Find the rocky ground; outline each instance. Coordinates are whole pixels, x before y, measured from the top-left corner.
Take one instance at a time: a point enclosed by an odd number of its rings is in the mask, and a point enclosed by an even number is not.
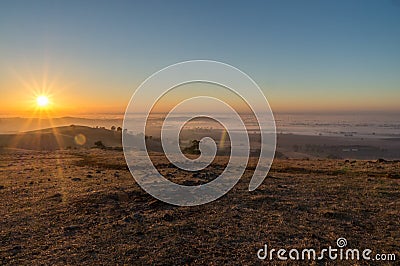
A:
[[[38,264],[71,265],[101,264],[170,265],[186,264],[207,265],[260,264],[256,252],[266,244],[273,249],[312,248],[319,250],[329,246],[336,247],[336,240],[340,237],[346,238],[349,248],[370,248],[375,253],[394,253],[400,261],[400,162],[390,161],[301,160],[290,159],[275,161],[267,179],[256,191],[248,192],[247,187],[256,161],[251,161],[245,175],[234,189],[218,200],[205,205],[193,207],[177,207],[160,202],[146,193],[137,185],[127,169],[122,152],[90,149],[80,150],[45,152],[3,150],[0,154],[0,193],[1,197],[0,220],[0,265]],[[225,158],[218,158],[208,171],[194,176],[169,167],[162,156],[154,155],[153,160],[161,172],[178,182],[206,182],[216,177],[223,166]],[[332,265],[336,263],[326,259],[318,262],[296,262],[300,264]],[[375,265],[372,261],[344,261],[339,264]],[[296,264],[292,261],[285,264]]]

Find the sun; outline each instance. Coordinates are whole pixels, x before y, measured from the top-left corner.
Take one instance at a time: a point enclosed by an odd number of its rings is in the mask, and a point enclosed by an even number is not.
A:
[[[38,96],[36,100],[37,106],[42,108],[48,106],[49,102],[49,98],[47,96],[41,95],[42,96]]]

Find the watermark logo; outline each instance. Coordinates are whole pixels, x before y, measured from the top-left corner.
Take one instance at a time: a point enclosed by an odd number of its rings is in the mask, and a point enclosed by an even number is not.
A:
[[[345,238],[341,237],[339,239],[338,237],[336,244],[337,242],[337,246],[340,248],[344,248],[343,247],[347,246],[347,240]]]
[[[249,191],[255,190],[263,181],[267,175],[274,157],[276,144],[276,133],[274,116],[266,98],[259,87],[248,75],[236,68],[224,63],[206,60],[194,60],[171,65],[157,72],[145,80],[134,93],[127,107],[123,123],[123,146],[125,158],[130,171],[137,182],[143,189],[154,197],[168,203],[181,206],[191,206],[205,204],[217,199],[229,191],[239,180],[246,169],[250,152],[250,144],[248,132],[242,118],[234,108],[220,99],[206,95],[201,95],[186,99],[174,107],[166,116],[163,122],[161,133],[161,143],[165,155],[172,164],[181,169],[189,171],[200,171],[210,165],[217,153],[217,146],[216,141],[208,137],[201,139],[199,144],[200,156],[195,159],[190,159],[182,153],[179,143],[179,135],[185,123],[197,117],[205,117],[218,122],[223,126],[230,139],[230,152],[229,161],[223,172],[216,178],[205,184],[193,186],[187,186],[174,183],[163,176],[156,168],[151,160],[146,144],[146,126],[150,114],[155,104],[168,92],[179,86],[192,83],[208,83],[224,87],[237,95],[251,108],[253,115],[256,119],[260,137],[260,145],[258,161],[249,185]],[[179,124],[174,120],[178,114],[194,105],[201,103],[205,110],[198,114],[192,114]],[[218,106],[220,111],[216,113],[208,110],[209,105]]]
[[[283,261],[290,260],[354,260],[381,261],[396,261],[396,253],[374,253],[373,250],[367,248],[362,250],[355,248],[345,248],[347,245],[347,241],[344,237],[339,237],[336,242],[337,248],[331,246],[324,248],[319,251],[313,248],[309,248],[299,249],[294,248],[289,250],[284,248],[277,249],[273,248],[269,248],[267,244],[262,248],[257,251],[257,258],[261,260],[279,260]]]

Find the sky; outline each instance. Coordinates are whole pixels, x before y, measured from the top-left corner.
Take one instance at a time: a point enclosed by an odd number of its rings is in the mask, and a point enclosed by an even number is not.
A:
[[[0,4],[0,115],[30,115],[35,107],[35,97],[40,94],[49,95],[54,115],[72,115],[86,113],[123,113],[134,91],[148,76],[169,65],[186,60],[205,59],[220,61],[235,66],[253,78],[264,92],[274,112],[309,112],[400,111],[400,0],[298,1],[71,1],[12,1],[2,0]]]

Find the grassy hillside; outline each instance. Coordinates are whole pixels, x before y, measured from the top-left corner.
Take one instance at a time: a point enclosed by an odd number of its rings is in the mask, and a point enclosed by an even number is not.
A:
[[[269,248],[313,248],[320,250],[329,246],[336,247],[336,241],[340,236],[347,239],[349,248],[370,248],[375,253],[395,253],[398,259],[400,255],[400,181],[399,176],[400,162],[325,160],[275,160],[270,173],[261,186],[252,192],[248,192],[248,185],[257,161],[252,157],[245,173],[237,185],[223,197],[208,204],[192,207],[178,207],[156,200],[137,185],[127,168],[122,151],[89,149],[48,152],[24,151],[0,151],[0,192],[2,196],[0,207],[0,265],[209,265],[260,265],[262,261],[257,258],[257,251],[267,243]],[[163,175],[177,184],[195,185],[208,182],[217,177],[224,167],[228,158],[218,157],[211,167],[197,173],[189,173],[171,166],[164,156],[153,154],[153,162]],[[289,261],[281,263],[277,260],[264,262],[274,265],[378,265],[372,261],[333,261],[326,258],[320,261]],[[393,261],[381,265],[396,265]]]
[[[53,150],[71,148],[85,147],[87,148],[95,146],[94,142],[101,141],[105,146],[112,147],[121,147],[121,140],[122,136],[121,132],[113,131],[102,128],[94,128],[83,126],[78,126],[73,125],[69,126],[66,126],[26,132],[24,133],[0,135],[0,147],[15,148],[34,150]]]

